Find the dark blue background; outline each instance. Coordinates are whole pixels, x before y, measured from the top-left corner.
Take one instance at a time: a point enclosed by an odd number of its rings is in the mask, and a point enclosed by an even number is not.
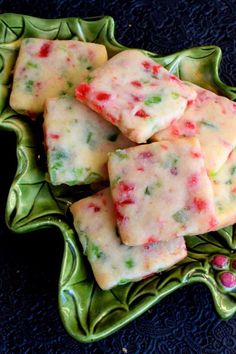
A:
[[[8,188],[15,171],[15,139],[13,135],[0,132],[0,161],[1,165],[0,176],[0,353],[136,353],[171,353],[196,354],[236,353],[236,318],[225,321],[220,320],[216,314],[209,291],[202,285],[189,286],[173,293],[141,317],[120,331],[104,340],[93,344],[81,344],[69,337],[62,326],[57,309],[57,286],[63,250],[62,236],[53,230],[42,231],[26,235],[12,235],[4,225],[4,208]],[[223,59],[221,69],[221,78],[228,84],[236,85],[236,0],[184,0],[180,1],[161,0],[157,1],[151,0],[122,1],[110,0],[75,1],[37,0],[0,0],[0,12],[14,12],[46,18],[53,18],[75,16],[86,17],[102,15],[112,15],[116,22],[116,39],[126,46],[143,48],[165,54],[200,45],[215,44],[223,49]]]

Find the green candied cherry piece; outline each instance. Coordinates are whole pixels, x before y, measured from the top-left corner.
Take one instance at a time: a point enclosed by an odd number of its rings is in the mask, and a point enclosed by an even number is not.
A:
[[[135,263],[133,259],[132,258],[128,258],[125,262],[126,267],[129,268],[133,268],[135,265]]]
[[[150,196],[155,188],[160,188],[162,185],[163,184],[159,181],[158,181],[150,185],[148,185],[145,189],[144,194]]]
[[[235,175],[236,173],[236,165],[235,165],[231,167],[230,172],[231,175]]]
[[[145,195],[151,195],[151,189],[148,185],[145,189],[145,193],[144,191]]]
[[[91,76],[87,76],[84,81],[88,83],[91,83],[93,79]]]
[[[25,90],[29,92],[32,92],[34,84],[34,81],[32,80],[27,80],[25,83]]]
[[[26,63],[26,67],[29,69],[37,69],[38,68],[38,64],[34,63],[29,61],[29,62]]]
[[[128,154],[123,151],[119,149],[114,152],[114,153],[118,158],[123,159],[127,159],[128,158]]]
[[[165,168],[169,168],[176,167],[177,163],[179,159],[177,155],[173,153],[170,154],[169,153],[165,161],[164,162],[164,166]]]
[[[67,81],[67,84],[68,88],[73,88],[74,84],[70,81]]]
[[[209,128],[217,129],[217,126],[215,125],[211,122],[202,120],[203,121],[200,121],[201,124]]]
[[[87,253],[88,259],[92,261],[96,260],[100,260],[105,258],[105,254],[104,253],[100,248],[100,247],[95,244],[91,242],[89,242],[88,245],[87,249],[88,249]]]
[[[171,92],[171,97],[174,99],[176,99],[180,97],[179,93],[175,92]]]
[[[172,216],[175,221],[179,223],[185,223],[189,218],[187,214],[185,209],[182,209],[178,211],[174,214]]]
[[[113,188],[121,181],[121,177],[120,176],[116,176],[111,182],[111,188]]]
[[[160,103],[162,100],[161,96],[157,95],[158,96],[152,96],[144,100],[144,103],[146,106],[150,106],[151,105]]]
[[[85,184],[89,184],[95,182],[100,181],[104,179],[99,173],[91,172],[86,178],[84,182]]]
[[[89,132],[87,136],[86,142],[87,144],[91,144],[91,142],[93,134],[92,132]]]

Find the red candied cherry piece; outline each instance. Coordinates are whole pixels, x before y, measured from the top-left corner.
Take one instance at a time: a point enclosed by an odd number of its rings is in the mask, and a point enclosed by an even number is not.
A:
[[[42,58],[48,57],[49,53],[50,53],[52,44],[49,42],[45,42],[47,43],[44,43],[41,47],[39,51],[38,56]]]
[[[181,134],[181,133],[178,127],[173,124],[172,126],[171,124],[171,134],[175,136],[180,136]]]
[[[155,243],[158,241],[152,236],[150,236],[147,241],[147,243]]]
[[[223,255],[215,255],[212,260],[211,263],[213,267],[213,268],[220,269],[224,269],[228,264],[228,257]]]
[[[141,109],[139,110],[135,113],[135,116],[137,116],[141,118],[146,118],[150,116],[144,111],[146,110]]]
[[[132,85],[136,87],[142,87],[142,85],[140,81],[136,80],[135,80],[131,82]]]
[[[145,151],[140,153],[139,153],[138,157],[144,159],[148,159],[152,157],[153,157],[153,153],[150,151]]]
[[[223,272],[220,276],[220,278],[219,276],[221,282],[224,287],[229,288],[234,288],[236,285],[236,277],[233,273],[229,272]]]
[[[89,92],[91,88],[89,84],[87,83],[82,83],[80,84],[76,87],[75,94],[76,99],[80,100],[84,100]]]
[[[201,211],[206,210],[207,206],[207,202],[203,199],[196,197],[193,199],[193,203],[195,207],[198,211]]]
[[[119,203],[115,202],[114,205],[116,218],[118,223],[120,224],[126,221],[128,219],[120,212],[119,207],[120,207]]]
[[[119,189],[119,198],[117,201],[117,206],[122,206],[130,204],[134,204],[134,200],[130,195],[130,191],[131,193],[134,189],[134,185],[130,184],[131,183],[120,182],[118,187]]]
[[[105,101],[109,99],[111,95],[109,93],[103,92],[98,92],[96,95],[96,99],[100,101]]]
[[[88,208],[94,209],[92,210],[95,212],[99,212],[101,208],[95,204],[94,203],[90,203],[88,206]]]
[[[199,152],[191,151],[191,156],[194,158],[198,158],[202,157],[202,154]]]
[[[162,65],[157,64],[155,65],[153,65],[152,70],[152,74],[154,75],[158,74],[159,70],[160,72],[161,66]]]
[[[50,138],[54,140],[58,140],[60,137],[60,135],[58,134],[52,134],[54,133],[50,134]]]
[[[148,61],[143,61],[142,63],[143,67],[147,70],[150,70],[152,66],[152,64]]]
[[[208,231],[214,230],[218,224],[218,220],[213,216],[211,218],[210,216],[209,225],[210,230]]]
[[[199,182],[199,175],[195,173],[191,175],[190,175],[187,180],[187,184],[189,188],[197,186]]]
[[[122,182],[119,183],[119,191],[122,192],[126,192],[133,191],[134,189],[134,185],[130,183],[127,183],[122,181]]]
[[[197,130],[197,126],[195,122],[190,121],[186,121],[184,124],[185,128],[192,131],[193,132],[195,132]]]

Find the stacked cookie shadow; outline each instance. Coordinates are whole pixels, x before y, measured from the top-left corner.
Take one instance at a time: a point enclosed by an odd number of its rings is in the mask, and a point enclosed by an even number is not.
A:
[[[74,225],[97,282],[102,289],[108,289],[116,285],[138,280],[170,267],[184,258],[187,254],[184,237],[216,230],[234,223],[236,218],[236,104],[228,99],[192,84],[182,81],[138,50],[126,50],[107,60],[106,48],[102,45],[75,41],[52,41],[40,39],[24,39],[22,43],[15,68],[10,104],[14,110],[35,119],[40,113],[44,112],[44,128],[49,177],[52,184],[80,185],[109,180],[111,186],[87,198],[77,201],[70,207],[74,220]]]

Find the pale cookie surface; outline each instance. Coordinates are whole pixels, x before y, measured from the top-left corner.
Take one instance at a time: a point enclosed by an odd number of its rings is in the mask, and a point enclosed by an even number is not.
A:
[[[107,171],[107,165],[108,153],[117,149],[131,146],[133,143],[123,136],[118,129],[108,122],[102,119],[98,114],[68,95],[63,97],[51,99],[46,101],[46,108],[44,116],[44,132],[49,174],[52,184],[56,185],[64,183],[69,185],[80,184],[86,184],[106,179],[108,178]]]
[[[234,224],[236,221],[236,150],[233,150],[229,156],[226,162],[216,175],[211,177],[215,199],[216,211],[218,216],[219,224],[218,228],[222,228]]]
[[[123,242],[128,245],[137,245],[167,240],[183,235],[194,235],[207,232],[217,225],[213,197],[213,191],[203,160],[199,143],[196,138],[183,138],[170,141],[166,141],[139,146],[123,150],[118,150],[110,155],[108,162],[108,168],[111,185],[112,195],[116,210],[119,230]]]
[[[137,50],[127,50],[118,54],[92,73],[87,83],[83,83],[78,86],[76,90],[76,95],[77,99],[87,104],[94,110],[98,112],[106,119],[119,127],[123,134],[133,141],[139,143],[143,143],[156,132],[168,126],[173,119],[178,119],[183,113],[186,107],[188,101],[195,98],[196,94],[194,89],[170,73],[160,65]]]
[[[71,209],[74,219],[74,225],[83,247],[84,252],[87,256],[92,268],[96,280],[99,286],[103,289],[108,289],[117,285],[120,285],[130,281],[136,281],[151,274],[168,268],[183,259],[187,254],[184,238],[180,237],[174,240],[167,242],[162,242],[143,246],[131,247],[121,244],[117,231],[115,213],[109,189],[106,189],[91,197],[85,198],[71,205]]]
[[[180,136],[195,136],[199,139],[208,172],[211,175],[218,171],[227,159],[228,155],[236,145],[236,103],[224,97],[215,94],[209,91],[192,84],[197,93],[197,98],[192,102],[190,102],[181,119],[173,121],[170,127],[157,133],[152,137],[152,141],[174,139]]]
[[[34,38],[22,39],[22,42],[14,71],[13,87],[10,99],[10,106],[17,112],[31,116],[33,118],[38,114],[43,112],[43,106],[46,99],[64,94],[65,93],[73,95],[75,85],[84,80],[91,70],[103,64],[107,59],[107,54],[105,46],[97,44],[80,42],[73,40],[49,40]]]

